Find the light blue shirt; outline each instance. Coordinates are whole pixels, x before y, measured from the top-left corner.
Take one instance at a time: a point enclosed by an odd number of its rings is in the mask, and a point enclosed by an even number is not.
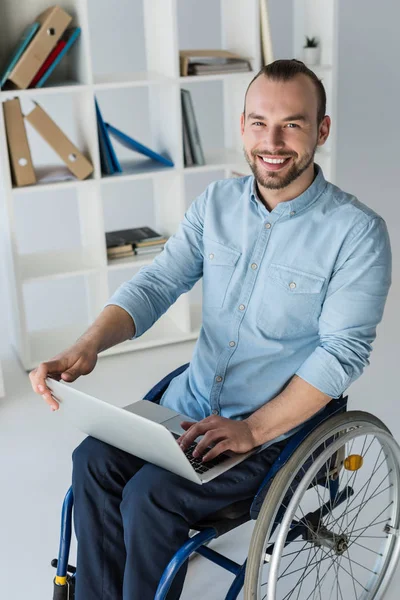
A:
[[[162,399],[162,404],[198,420],[214,414],[234,419],[243,419],[279,394],[295,374],[331,397],[339,397],[362,372],[368,361],[391,282],[391,251],[386,225],[383,219],[353,196],[326,181],[320,168],[316,165],[316,177],[308,189],[293,200],[279,203],[270,213],[257,197],[253,176],[215,181],[190,206],[176,234],[170,238],[163,251],[155,260],[117,290],[109,302],[126,310],[136,323],[136,338],[143,334],[177,299],[203,276],[203,305],[202,326],[189,368],[172,381]]]

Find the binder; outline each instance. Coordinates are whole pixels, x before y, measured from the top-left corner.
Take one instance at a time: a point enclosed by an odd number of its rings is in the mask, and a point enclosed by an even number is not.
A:
[[[97,99],[95,99],[96,115],[97,119],[100,151],[100,158],[103,159],[104,167],[104,174],[113,174],[116,172],[122,172],[121,166],[115,152],[106,127],[98,104]]]
[[[66,31],[61,40],[59,40],[56,46],[53,50],[54,54],[51,61],[49,56],[40,70],[33,80],[31,85],[32,87],[41,88],[59,63],[72,46],[79,36],[81,32],[81,28],[77,27]],[[48,59],[50,63],[46,63]]]
[[[3,87],[9,76],[12,71],[40,27],[40,23],[36,22],[27,27],[20,39],[19,42],[12,55],[7,66],[0,79],[0,89]]]
[[[184,119],[186,119],[187,131],[190,143],[193,159],[196,165],[205,165],[205,161],[198,128],[191,96],[190,91],[181,88],[181,94]]]
[[[184,164],[185,167],[191,167],[194,163],[189,139],[187,123],[182,105],[182,128],[183,142]],[[182,94],[181,97],[182,100]]]
[[[35,102],[35,107],[25,118],[54,150],[64,162],[70,171],[79,179],[86,179],[93,171],[93,167],[90,162],[68,138],[44,110]]]
[[[244,57],[234,53],[228,51],[222,50],[201,50],[179,50],[180,66],[180,76],[188,76],[188,73],[190,62],[197,58],[210,59],[214,58],[221,59],[244,60]]]
[[[16,187],[24,186],[36,183],[36,178],[34,170],[22,112],[19,97],[3,102],[3,109],[11,169],[13,182]]]
[[[52,6],[40,15],[36,20],[40,25],[40,27],[29,45],[15,66],[8,78],[20,89],[26,89],[46,59],[57,43],[72,20],[72,17],[58,6]]]
[[[119,130],[108,123],[104,123],[106,128],[112,136],[116,139],[124,146],[131,150],[138,152],[167,166],[173,167],[174,163],[169,159],[155,152]]]

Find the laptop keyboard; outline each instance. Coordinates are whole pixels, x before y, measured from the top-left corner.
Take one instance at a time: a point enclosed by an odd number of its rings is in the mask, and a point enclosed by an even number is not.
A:
[[[221,454],[214,459],[211,460],[204,463],[202,461],[202,457],[193,457],[192,454],[198,443],[193,442],[184,452],[185,455],[194,469],[198,474],[202,474],[208,471],[212,468],[220,464],[230,457],[225,454]]]

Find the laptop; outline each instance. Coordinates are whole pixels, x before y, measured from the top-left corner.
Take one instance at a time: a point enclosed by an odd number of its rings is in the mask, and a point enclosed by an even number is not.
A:
[[[59,410],[55,412],[56,418],[65,419],[83,432],[91,436],[179,475],[197,484],[204,484],[241,462],[255,451],[239,454],[228,451],[205,463],[200,458],[194,458],[192,454],[196,441],[184,452],[176,441],[184,431],[179,424],[183,421],[192,421],[194,420],[169,408],[144,400],[140,400],[123,408],[120,408],[78,390],[64,382],[46,378],[46,384],[51,390],[54,397],[60,404]]]

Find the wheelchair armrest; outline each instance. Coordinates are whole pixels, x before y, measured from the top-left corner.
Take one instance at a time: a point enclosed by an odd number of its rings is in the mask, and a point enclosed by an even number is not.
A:
[[[145,395],[143,399],[158,403],[166,390],[172,379],[180,374],[185,371],[188,367],[190,363],[186,363],[173,371],[166,376],[159,382]]]
[[[306,422],[302,429],[291,437],[279,456],[272,465],[256,494],[250,509],[250,514],[252,519],[256,519],[273,478],[276,474],[287,462],[293,453],[308,436],[320,425],[327,420],[335,415],[346,411],[347,407],[348,396],[333,399],[326,405],[324,409]]]

